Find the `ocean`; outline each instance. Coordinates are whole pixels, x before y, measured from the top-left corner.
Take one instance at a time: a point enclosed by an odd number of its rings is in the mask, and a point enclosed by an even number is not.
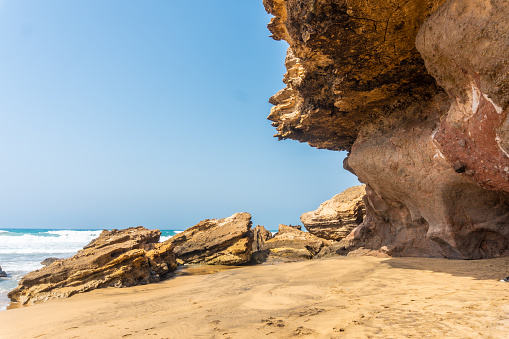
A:
[[[44,267],[39,263],[47,258],[53,257],[60,258],[68,258],[74,255],[92,240],[98,237],[102,230],[93,229],[87,230],[74,230],[70,229],[66,230],[44,229],[12,229],[4,228],[0,230],[0,265],[7,274],[6,278],[0,278],[0,311],[5,310],[11,301],[7,298],[7,293],[15,287],[20,279],[29,272]],[[161,230],[162,233],[160,241],[164,241],[181,231],[169,230]]]

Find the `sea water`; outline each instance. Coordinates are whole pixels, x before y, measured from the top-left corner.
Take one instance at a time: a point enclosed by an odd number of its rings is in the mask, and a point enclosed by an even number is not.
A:
[[[0,230],[0,265],[7,274],[7,278],[0,278],[0,310],[5,310],[11,301],[7,298],[7,293],[17,286],[18,281],[29,272],[39,269],[43,266],[40,262],[47,258],[53,257],[58,258],[69,258],[75,254],[91,241],[99,236],[102,230],[93,229],[87,230],[62,230],[40,229],[9,229],[5,228]],[[162,234],[160,239],[161,243],[180,231],[171,230],[161,230]]]

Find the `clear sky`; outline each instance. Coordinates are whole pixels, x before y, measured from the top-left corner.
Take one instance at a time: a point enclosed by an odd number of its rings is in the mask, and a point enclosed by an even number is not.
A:
[[[151,228],[185,229],[206,218],[222,218],[243,210],[252,214],[254,223],[275,229],[279,223],[298,224],[300,216],[349,186],[359,184],[354,176],[342,169],[343,153],[315,149],[295,141],[279,141],[271,136],[276,132],[266,118],[270,110],[269,97],[283,88],[284,58],[287,44],[271,40],[266,25],[270,19],[260,0],[133,1],[125,0],[0,0],[0,227],[47,228],[119,228],[141,225]]]

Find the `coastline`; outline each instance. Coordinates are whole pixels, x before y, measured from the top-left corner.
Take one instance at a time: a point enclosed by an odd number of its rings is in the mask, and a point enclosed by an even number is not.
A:
[[[0,265],[7,274],[7,277],[0,278],[0,312],[3,312],[10,303],[7,293],[16,287],[20,279],[27,274],[43,267],[41,261],[51,257],[64,259],[71,257],[94,239],[98,237],[103,229],[73,229],[69,228],[63,229],[29,228],[20,229],[12,228],[0,228]],[[181,232],[180,230],[163,229],[161,233],[160,243]]]
[[[340,257],[272,265],[248,266],[207,275],[181,275],[160,283],[119,289],[113,288],[101,289],[28,307],[13,309],[0,313],[1,338],[109,338],[113,337],[144,338],[211,338],[277,338],[296,337],[321,338],[405,338],[411,336],[421,337],[474,338],[499,338],[509,333],[509,284],[497,281],[506,276],[509,258],[467,261],[441,259],[409,258]]]

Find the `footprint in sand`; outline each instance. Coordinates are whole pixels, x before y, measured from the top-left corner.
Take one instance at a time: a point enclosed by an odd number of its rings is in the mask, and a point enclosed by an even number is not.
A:
[[[273,317],[269,317],[269,318],[260,320],[263,324],[264,322],[266,326],[284,327],[285,325],[284,321],[280,319],[277,319]]]
[[[295,336],[314,335],[318,333],[317,332],[309,328],[306,328],[302,326],[298,327],[293,333],[294,337]]]
[[[301,317],[308,316],[315,316],[321,313],[326,311],[325,309],[317,308],[310,308],[312,309],[307,309],[299,311],[293,312],[290,315]]]
[[[220,326],[221,322],[219,320],[216,320],[209,322],[208,325],[212,326],[215,331],[222,331],[222,328]]]

